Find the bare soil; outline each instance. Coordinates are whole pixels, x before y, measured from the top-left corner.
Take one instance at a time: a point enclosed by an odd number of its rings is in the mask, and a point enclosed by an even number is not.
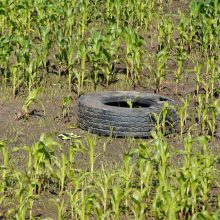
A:
[[[0,121],[1,125],[0,134],[0,140],[5,140],[11,147],[18,146],[30,145],[39,140],[42,133],[49,135],[53,135],[55,139],[62,144],[66,152],[68,152],[69,146],[69,142],[58,139],[58,135],[67,132],[72,132],[77,135],[81,136],[81,140],[85,142],[85,138],[88,133],[77,126],[77,101],[78,97],[74,94],[71,94],[72,100],[70,115],[68,120],[62,118],[62,113],[61,109],[62,101],[62,97],[69,94],[64,88],[54,92],[55,90],[52,85],[48,85],[45,92],[40,99],[43,103],[46,112],[44,116],[41,105],[36,104],[31,107],[33,114],[26,119],[16,120],[16,115],[21,109],[25,99],[25,97],[19,97],[15,99],[2,99],[0,107]],[[96,170],[103,164],[108,167],[115,167],[121,164],[124,153],[128,151],[131,148],[137,147],[139,142],[144,141],[150,141],[150,139],[146,140],[127,138],[113,138],[97,136],[97,140],[96,155],[99,155],[96,161],[95,166]],[[190,94],[194,94],[195,90],[195,84],[193,79],[186,79],[185,83],[179,86],[178,94],[176,94],[172,80],[168,77],[164,84],[160,94],[167,96],[173,99],[178,103],[180,103],[180,98]],[[39,200],[35,201],[33,212],[34,216],[44,217],[51,217],[52,219],[56,219],[57,213],[56,208],[52,202],[48,202],[48,198],[54,199],[58,195],[54,195],[49,192],[45,191],[40,196]],[[183,149],[183,140],[180,140],[176,134],[172,134],[166,137],[171,147],[171,152],[174,151]],[[215,152],[218,156],[220,152],[219,140],[220,134],[216,134],[216,139],[210,143],[210,151]],[[82,167],[88,167],[88,159],[86,154],[83,154],[77,158],[77,166]],[[21,161],[17,163],[22,167],[26,161],[25,155],[15,155],[15,159]],[[154,93],[155,91],[153,87],[146,88],[139,86],[135,90]],[[120,88],[116,83],[109,87],[108,90],[117,90],[114,88]],[[133,90],[131,85],[129,89],[129,82],[125,87],[121,87],[124,90]],[[179,161],[182,158],[177,158],[173,162],[178,166]],[[98,91],[107,89],[99,86]],[[190,106],[193,115],[193,113],[195,106]],[[194,122],[189,120],[189,127]],[[187,132],[187,128],[186,126],[185,132]]]

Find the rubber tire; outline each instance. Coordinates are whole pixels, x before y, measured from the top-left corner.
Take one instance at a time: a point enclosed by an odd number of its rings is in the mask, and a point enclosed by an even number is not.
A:
[[[97,134],[106,136],[110,135],[118,137],[127,137],[129,136],[142,138],[151,136],[151,131],[155,129],[155,118],[153,113],[159,114],[163,107],[163,103],[166,101],[170,105],[175,106],[176,102],[166,97],[148,93],[144,93],[133,91],[115,91],[113,92],[107,92],[83,95],[78,99],[78,125],[84,130]],[[137,102],[147,104],[145,103],[150,103],[150,107],[136,108],[132,108],[112,106],[105,104],[111,102],[121,102],[129,99],[133,99]],[[169,108],[166,120],[169,125],[166,130],[168,134],[175,131],[178,124],[178,116],[173,108]]]

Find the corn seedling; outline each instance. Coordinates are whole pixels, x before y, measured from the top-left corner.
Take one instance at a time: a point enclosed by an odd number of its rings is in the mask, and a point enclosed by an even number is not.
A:
[[[157,57],[157,69],[155,75],[156,90],[158,93],[161,89],[161,85],[165,76],[166,66],[166,65],[168,58],[169,54],[166,48],[164,48],[164,49],[158,52]]]
[[[127,78],[130,75],[135,83],[136,84],[140,77],[140,73],[141,57],[142,51],[141,53],[141,48],[144,44],[145,43],[143,39],[136,33],[132,30],[126,27],[127,28],[124,28],[122,33],[126,44],[126,56],[127,74]]]
[[[70,119],[70,110],[72,98],[71,96],[65,96],[64,98],[63,96],[61,108],[62,112],[62,117],[65,121],[67,119],[68,122]]]

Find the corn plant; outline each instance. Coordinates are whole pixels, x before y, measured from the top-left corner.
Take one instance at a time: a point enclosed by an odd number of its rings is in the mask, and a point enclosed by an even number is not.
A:
[[[122,177],[123,178],[125,183],[124,188],[124,192],[123,194],[125,201],[126,214],[128,215],[127,212],[129,205],[129,203],[128,205],[130,197],[129,195],[131,187],[132,181],[131,183],[133,171],[134,167],[135,166],[131,164],[131,161],[133,157],[133,152],[129,152],[125,154],[123,160],[123,165],[124,167]]]
[[[77,4],[76,0],[69,2],[64,2],[66,8],[65,9],[67,10],[64,10],[65,14],[65,20],[67,20],[66,25],[66,27],[64,31],[65,31],[65,36],[71,36],[73,32],[74,26],[75,21],[76,23],[76,17],[75,19],[76,13]],[[82,8],[81,10],[83,10]]]
[[[105,37],[99,32],[94,32],[90,40],[90,53],[88,54],[90,61],[92,65],[93,71],[93,75],[92,75],[94,83],[94,89],[96,89],[101,71],[103,69],[107,77],[107,81],[109,79],[108,77],[110,73],[111,66],[110,61],[110,55],[109,51],[105,48]]]
[[[89,1],[87,0],[80,0],[80,4],[79,6],[81,14],[81,19],[79,25],[79,29],[78,27],[80,34],[81,32],[81,37],[84,38],[85,32],[87,25],[88,16],[89,10]]]
[[[193,71],[195,72],[196,77],[195,82],[196,80],[196,94],[199,94],[199,91],[202,84],[202,71],[203,65],[201,64],[196,63]]]
[[[38,54],[36,60],[37,61],[30,61],[30,62],[27,69],[27,74],[28,88],[29,94],[33,88],[33,87],[37,87],[40,81],[40,78],[38,76],[38,69],[40,68],[42,61],[40,56]]]
[[[174,29],[172,23],[169,19],[168,17],[167,19],[163,19],[161,24],[158,24],[159,35],[158,36],[159,50],[162,50],[166,44],[167,49],[169,46],[170,48],[171,38],[172,34]]]
[[[180,37],[179,41],[178,44],[179,42],[179,47],[183,48],[183,47],[187,45],[189,50],[189,46],[190,47],[188,44],[190,43],[188,37],[189,36],[188,33],[188,28],[187,30],[188,22],[189,22],[186,16],[179,10],[178,11],[178,15],[180,20],[178,25],[178,29],[177,27]]]
[[[122,32],[124,40],[126,44],[126,55],[125,53],[126,58],[125,63],[126,61],[127,73],[127,77],[131,76],[131,77],[136,85],[138,80],[140,80],[141,62],[141,60],[142,50],[141,52],[142,47],[145,43],[142,37],[137,34],[136,32],[131,29],[127,27],[125,27]]]
[[[177,48],[177,53],[176,57],[177,69],[175,72],[175,78],[177,85],[177,90],[178,88],[179,83],[180,85],[182,73],[183,71],[183,67],[184,63],[187,58],[186,52],[185,51],[183,47],[181,46]]]
[[[189,116],[188,110],[190,101],[191,101],[191,97],[189,96],[187,96],[186,99],[182,99],[181,97],[182,107],[181,105],[178,109],[178,113],[180,125],[180,138],[184,137],[183,136],[184,126],[186,125],[187,121],[187,120]]]
[[[2,141],[0,143],[0,147],[1,153],[3,157],[3,162],[2,167],[3,165],[2,169],[3,168],[2,178],[4,179],[7,172],[7,170],[6,170],[9,164],[10,157],[9,152],[8,146]]]
[[[63,97],[62,100],[61,110],[62,112],[62,117],[65,121],[66,118],[68,122],[69,121],[70,115],[70,110],[72,98],[69,94],[68,96]]]
[[[11,67],[11,71],[12,77],[11,76],[12,84],[13,92],[12,92],[14,97],[16,96],[21,85],[22,85],[24,81],[23,70],[22,72],[23,68],[22,69],[21,65],[18,64],[16,65],[15,65]]]
[[[142,220],[140,219],[144,219],[145,215],[144,217],[146,205],[144,202],[144,197],[146,193],[147,189],[148,188],[145,188],[141,190],[135,189],[133,190],[132,194],[132,198],[133,204],[134,202],[133,208],[131,208],[134,215],[135,219]]]
[[[44,66],[45,67],[46,67],[47,59],[52,42],[50,38],[51,31],[49,26],[43,26],[39,28],[39,32],[42,42],[43,46],[42,47],[42,58]]]
[[[166,174],[168,167],[168,163],[167,163],[170,156],[170,154],[168,148],[168,144],[163,141],[161,137],[161,134],[156,134],[156,132],[153,132],[152,134],[154,138],[158,140],[155,144],[155,153],[154,157],[155,161],[158,165],[158,174],[157,174],[160,187],[162,187],[166,185]]]
[[[34,184],[27,184],[24,178],[24,174],[20,172],[16,172],[15,174],[18,181],[19,187],[17,191],[16,192],[16,198],[18,201],[18,207],[15,211],[15,215],[16,219],[25,219],[28,212],[29,210],[29,216],[30,220],[33,216],[32,215],[32,210],[34,198],[33,191],[34,193]]]
[[[64,200],[60,200],[62,201],[58,200],[58,201],[54,199],[54,200],[51,201],[56,205],[57,209],[57,218],[58,220],[62,220],[64,216]]]
[[[96,155],[95,157],[95,150],[94,152],[97,142],[96,137],[92,137],[91,135],[88,135],[86,139],[87,143],[89,149],[88,150],[89,161],[90,167],[90,172],[93,177],[94,169],[94,164],[96,160],[96,158],[100,155]]]
[[[8,37],[4,35],[3,34],[0,38],[0,49],[1,53],[0,60],[1,61],[0,66],[3,70],[4,76],[4,82],[5,86],[7,86],[8,76],[8,71],[9,67],[8,64],[10,56],[11,53],[13,49],[11,45],[9,44],[10,40],[9,37]]]
[[[59,53],[57,56],[57,57],[60,61],[60,62],[65,64],[67,73],[68,73],[68,80],[69,92],[73,91],[72,90],[73,69],[73,66],[75,62],[74,53],[74,49],[73,51],[74,45],[74,39],[71,37],[67,38],[63,38],[63,37],[59,35],[59,42],[58,40],[59,48]],[[59,79],[61,79],[61,70],[59,70]]]
[[[83,220],[85,220],[91,211],[91,210],[93,206],[94,201],[95,203],[94,199],[94,195],[92,194],[86,194],[86,189],[82,189],[81,194],[80,192],[81,200],[79,206],[78,205],[77,210],[78,218],[79,218]]]
[[[1,23],[0,21],[1,27],[1,34],[2,36],[5,32],[6,17],[6,10],[4,9],[6,9],[4,4],[2,4],[1,7],[0,17]]]
[[[79,46],[77,54],[77,59],[79,63],[80,61],[80,70],[75,69],[74,72],[76,79],[77,83],[76,84],[77,90],[77,94],[80,95],[80,93],[83,88],[85,82],[86,74],[86,68],[87,54],[88,52],[86,46],[84,42],[81,42],[79,45]]]
[[[147,15],[146,11],[151,11],[147,8],[150,6],[147,6],[153,3],[148,2],[144,2],[140,0],[138,0],[137,2],[136,0],[135,8],[135,12],[137,13],[135,13],[137,17],[137,21],[138,27],[143,27],[145,24],[147,28],[147,25],[148,21],[147,16],[150,16],[148,15]]]
[[[106,35],[104,43],[105,47],[105,51],[104,51],[106,55],[104,56],[103,65],[101,69],[104,75],[104,77],[106,81],[107,87],[111,81],[114,80],[115,76],[113,75],[114,73],[114,65],[121,61],[120,60],[119,55],[120,57],[120,41],[121,29],[116,29],[118,28],[114,25],[112,26],[110,26]]]
[[[119,219],[120,213],[120,205],[122,201],[124,195],[123,194],[122,187],[118,184],[119,185],[114,185],[112,188],[112,194],[110,199],[112,207],[112,218],[113,218],[117,220]]]
[[[78,218],[82,210],[79,209],[79,206],[81,202],[81,193],[84,193],[80,191],[85,182],[88,175],[88,173],[84,173],[81,175],[82,174],[78,175],[77,174],[72,176],[71,175],[71,179],[74,184],[74,188],[72,188],[68,189],[67,193],[69,197],[71,212],[71,217],[74,218]]]
[[[122,1],[120,0],[113,0],[112,3],[113,4],[112,17],[114,17],[116,22],[116,27],[119,28],[120,24],[120,19],[121,21],[120,17],[122,9]]]
[[[212,103],[204,107],[202,114],[201,131],[204,135],[206,127],[208,130],[208,134],[212,136],[213,137],[215,133],[216,127],[216,121],[217,117],[219,114],[219,104],[218,100],[217,100]]]
[[[97,182],[97,191],[100,191],[99,194],[96,206],[97,206],[97,211],[96,211],[99,217],[104,218],[106,218],[108,215],[109,217],[109,209],[108,205],[109,201],[109,192],[111,189],[112,181],[114,177],[114,172],[113,174],[111,173],[106,172],[106,169],[105,171],[103,166],[101,171],[99,180]]]
[[[30,112],[30,107],[35,103],[40,103],[45,114],[44,106],[42,102],[38,99],[39,94],[42,92],[41,88],[37,88],[39,89],[33,89],[28,96],[24,103],[22,107],[22,112],[23,110],[24,114],[28,115],[30,113],[29,110]]]
[[[184,163],[179,176],[179,182],[180,186],[179,187],[182,203],[181,212],[185,211],[188,215],[196,213],[198,209],[197,203],[201,198],[204,203],[206,200],[207,193],[210,188],[210,183],[213,170],[213,164],[216,158],[211,155],[207,155],[207,140],[205,137],[201,137],[197,140],[192,139],[191,135],[188,135],[185,139],[184,148],[185,146],[184,157]],[[203,153],[201,154],[196,153],[195,156],[192,152],[193,148],[192,145],[198,140],[201,145]],[[191,197],[190,202],[184,199],[186,194]],[[206,154],[206,158],[204,161],[204,157],[203,152]]]
[[[156,56],[157,62],[157,69],[155,75],[156,90],[158,93],[161,89],[161,85],[165,76],[166,67],[169,56],[169,53],[167,49],[165,48],[163,49],[157,53],[157,58]]]
[[[216,0],[209,0],[205,1],[192,1],[190,4],[190,14],[192,18],[192,26],[194,26],[200,32],[197,32],[196,36],[200,45],[202,50],[210,55],[214,48],[214,44],[216,43],[214,39],[216,38],[218,42],[218,40],[219,40],[216,34],[220,33],[219,32],[219,27],[218,29],[217,24],[219,21],[219,2]]]

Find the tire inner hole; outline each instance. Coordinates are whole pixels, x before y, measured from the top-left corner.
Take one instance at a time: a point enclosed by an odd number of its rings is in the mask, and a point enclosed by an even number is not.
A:
[[[137,101],[131,102],[133,101],[130,100],[126,101],[116,101],[106,102],[105,105],[117,107],[130,108],[147,108],[151,106],[152,104],[151,102],[147,102]]]
[[[163,102],[168,100],[167,99],[163,97],[161,97],[160,96],[159,101]]]

